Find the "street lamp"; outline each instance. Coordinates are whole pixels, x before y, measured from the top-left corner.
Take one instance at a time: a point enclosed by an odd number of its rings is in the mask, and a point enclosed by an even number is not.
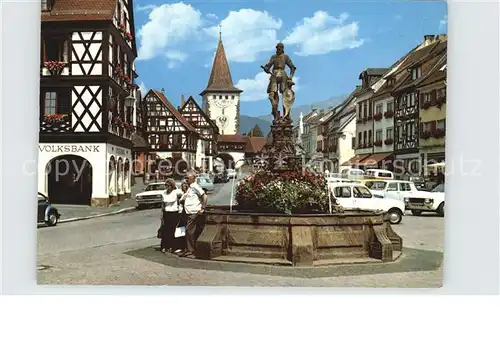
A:
[[[124,99],[125,107],[130,108],[134,107],[134,105],[136,100],[132,93]]]

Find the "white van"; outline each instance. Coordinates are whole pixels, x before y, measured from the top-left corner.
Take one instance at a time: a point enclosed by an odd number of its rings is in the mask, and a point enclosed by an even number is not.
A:
[[[366,173],[362,170],[354,168],[351,168],[347,169],[343,169],[341,172],[341,177],[345,179],[356,180],[361,180],[364,178],[365,174]]]
[[[394,176],[392,172],[387,170],[379,169],[370,169],[365,171],[365,179],[394,179]]]

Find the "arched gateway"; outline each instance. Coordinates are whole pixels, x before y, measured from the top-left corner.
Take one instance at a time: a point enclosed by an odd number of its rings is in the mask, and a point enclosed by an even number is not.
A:
[[[80,156],[72,155],[63,155],[54,158],[47,163],[46,172],[47,176],[48,196],[51,202],[59,204],[91,205],[92,191],[92,166],[88,160]]]

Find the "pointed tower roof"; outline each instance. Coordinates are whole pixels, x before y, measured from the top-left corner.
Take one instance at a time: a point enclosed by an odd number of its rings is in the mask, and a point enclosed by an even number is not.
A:
[[[243,91],[236,88],[233,84],[229,66],[222,41],[221,35],[220,34],[218,44],[209,80],[206,88],[200,95],[204,95],[207,93],[218,93],[227,92],[240,93]]]

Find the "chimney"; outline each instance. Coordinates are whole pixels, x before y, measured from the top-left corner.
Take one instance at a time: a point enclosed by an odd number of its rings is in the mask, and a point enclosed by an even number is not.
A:
[[[185,102],[184,95],[181,95],[181,106],[184,106]]]
[[[164,96],[165,94],[165,89],[163,88],[162,87],[161,92]]]
[[[424,46],[426,46],[433,43],[437,38],[433,35],[424,35]]]
[[[437,37],[438,40],[443,41],[447,41],[447,34],[439,34]]]

